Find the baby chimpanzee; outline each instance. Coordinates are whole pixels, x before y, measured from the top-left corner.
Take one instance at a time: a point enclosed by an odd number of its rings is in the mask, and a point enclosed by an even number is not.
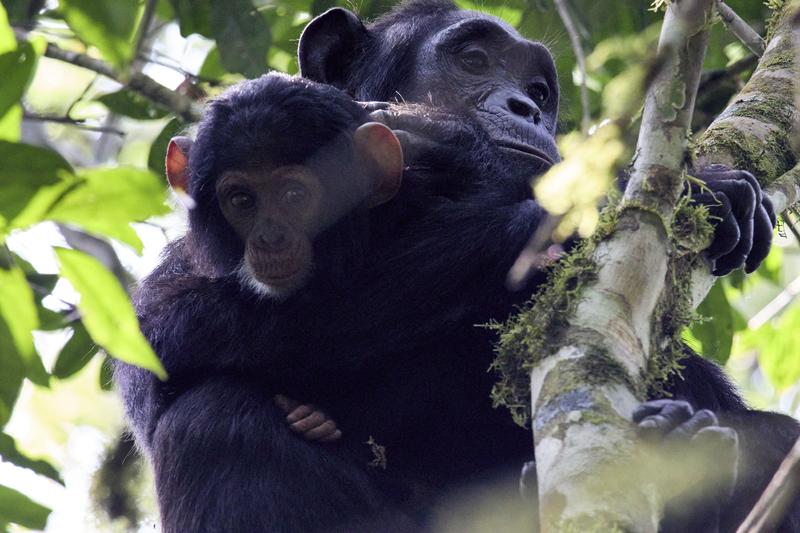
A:
[[[194,143],[184,136],[173,139],[167,151],[167,174],[173,188],[187,192],[193,200],[187,235],[169,247],[160,266],[139,287],[134,297],[142,328],[169,373],[169,380],[161,383],[145,371],[120,363],[114,371],[136,438],[153,463],[163,531],[307,531],[389,514],[376,469],[358,455],[365,445],[316,447],[292,435],[282,408],[298,419],[303,409],[282,396],[275,406],[271,397],[279,392],[314,391],[315,380],[293,350],[319,354],[323,347],[314,343],[313,317],[325,313],[324,306],[315,308],[313,303],[345,298],[353,276],[357,277],[369,250],[369,208],[385,203],[399,191],[403,168],[402,150],[396,136],[385,126],[369,121],[364,109],[337,89],[289,76],[270,74],[235,86],[208,104]],[[308,431],[308,439],[335,440],[342,435],[335,427],[308,416],[292,429]],[[242,501],[250,501],[248,513],[242,513]]]

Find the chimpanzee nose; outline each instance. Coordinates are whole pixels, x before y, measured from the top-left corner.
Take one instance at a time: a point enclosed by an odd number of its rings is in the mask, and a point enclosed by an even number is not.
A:
[[[510,97],[507,101],[507,108],[514,114],[527,119],[531,119],[533,123],[538,125],[541,121],[541,112],[537,106],[533,102],[516,97]]]
[[[284,228],[276,226],[272,226],[260,232],[258,236],[258,243],[261,247],[270,252],[279,252],[286,248],[289,242],[286,230]]]

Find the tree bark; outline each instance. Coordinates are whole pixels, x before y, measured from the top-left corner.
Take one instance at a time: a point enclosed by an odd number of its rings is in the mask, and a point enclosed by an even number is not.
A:
[[[542,531],[593,530],[657,531],[664,505],[654,484],[640,484],[632,491],[630,478],[619,471],[619,466],[633,464],[637,452],[630,415],[643,398],[640,384],[651,352],[652,316],[665,284],[670,252],[669,227],[682,187],[682,168],[689,126],[707,42],[707,29],[711,21],[713,0],[673,0],[669,5],[662,28],[658,52],[659,70],[649,89],[631,177],[620,206],[617,225],[609,237],[599,242],[591,258],[597,266],[596,278],[586,284],[561,339],[551,345],[561,348],[541,361],[531,372],[531,396]]]

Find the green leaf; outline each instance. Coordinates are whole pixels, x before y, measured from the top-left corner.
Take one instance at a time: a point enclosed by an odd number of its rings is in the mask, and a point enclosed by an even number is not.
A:
[[[23,116],[22,105],[16,104],[11,107],[4,115],[0,116],[0,140],[14,142],[18,142],[21,137],[21,124]]]
[[[26,374],[31,380],[40,385],[47,386],[49,382],[49,377],[34,346],[32,331],[38,328],[38,315],[33,293],[21,268],[15,267],[7,270],[0,268],[0,315],[3,319],[7,328],[16,352],[26,369]]]
[[[0,317],[0,370],[0,416],[0,429],[8,422],[20,390],[25,376],[25,367],[22,359],[17,352],[11,332],[3,317]]]
[[[36,52],[30,42],[22,42],[16,50],[0,54],[0,79],[4,80],[0,86],[0,116],[4,116],[11,108],[19,103],[33,77],[38,59]]]
[[[11,221],[25,208],[27,203],[36,195],[40,188],[62,182],[58,172],[71,171],[70,165],[58,154],[54,151],[24,144],[4,141],[0,141],[0,182],[3,188],[0,198],[0,215]]]
[[[800,305],[796,302],[779,317],[765,324],[756,331],[748,331],[742,334],[742,342],[745,348],[755,349],[759,350],[759,363],[772,384],[778,389],[782,389],[792,385],[800,378],[800,358],[796,349],[800,344]]]
[[[154,172],[162,178],[166,176],[165,160],[166,156],[166,150],[172,137],[178,135],[186,128],[186,124],[179,119],[175,118],[168,122],[153,142],[150,149],[148,157],[148,167]]]
[[[171,0],[171,4],[179,22],[181,35],[185,37],[195,33],[209,38],[213,38],[211,27],[211,7],[210,0]]]
[[[83,323],[92,338],[111,355],[123,361],[152,371],[162,379],[166,379],[166,372],[147,341],[141,333],[135,313],[126,293],[113,274],[94,258],[79,251],[61,248],[55,250],[61,269],[61,273],[80,294],[80,301],[78,305],[83,317]]]
[[[218,48],[214,46],[208,53],[203,63],[199,72],[199,77],[204,79],[219,80],[223,78],[227,73],[221,62]]]
[[[97,346],[89,335],[81,321],[72,324],[73,334],[61,351],[56,361],[52,370],[52,374],[60,379],[64,379],[73,375],[82,369],[92,358],[97,351]]]
[[[708,319],[691,327],[691,331],[693,335],[702,345],[701,353],[706,357],[714,360],[721,364],[725,364],[730,355],[732,344],[734,328],[734,318],[732,310],[721,284],[717,282],[697,309],[698,313]]]
[[[215,0],[212,4],[212,29],[219,51],[221,61],[228,72],[237,72],[251,78],[258,77],[267,69],[267,55],[272,39],[269,25],[263,16],[254,7],[250,0]]]
[[[4,460],[22,468],[26,468],[36,473],[49,478],[63,485],[64,483],[58,470],[46,461],[38,459],[31,459],[18,450],[17,446],[14,440],[11,436],[4,433],[0,433],[0,456]]]
[[[17,47],[17,42],[14,34],[9,22],[9,18],[18,19],[22,11],[27,11],[27,2],[16,0],[9,3],[8,0],[3,0],[3,4],[0,4],[0,54],[15,50]],[[7,13],[5,6],[8,4],[9,10]]]
[[[104,59],[111,63],[117,70],[123,70],[131,62],[134,50],[133,43],[142,9],[143,3],[135,0],[60,0],[60,5],[66,22],[79,38],[86,43],[95,46],[102,54]]]
[[[6,486],[0,485],[0,522],[8,522],[17,524],[24,527],[36,530],[42,530],[46,525],[51,510],[35,502],[23,494]]]
[[[102,235],[117,239],[128,244],[141,253],[142,243],[129,222],[145,220],[150,217],[167,213],[169,209],[165,204],[166,190],[164,180],[149,171],[126,167],[96,169],[84,171],[79,174],[80,184],[66,193],[47,213],[47,218],[55,221],[77,225],[90,233]]]
[[[148,99],[136,92],[126,89],[121,89],[119,91],[101,96],[97,100],[107,106],[111,112],[138,120],[149,120],[163,118],[169,114],[169,110],[154,104]]]

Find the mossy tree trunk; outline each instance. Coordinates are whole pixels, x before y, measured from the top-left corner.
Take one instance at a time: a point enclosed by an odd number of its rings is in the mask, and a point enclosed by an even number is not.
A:
[[[671,0],[663,24],[658,53],[660,68],[648,91],[632,174],[623,198],[610,219],[615,225],[569,260],[542,301],[559,307],[542,310],[538,302],[504,327],[499,352],[512,348],[541,352],[528,354],[522,365],[530,371],[531,422],[534,431],[542,531],[589,531],[594,530],[657,531],[666,496],[647,474],[637,475],[629,466],[646,464],[630,423],[631,412],[643,399],[647,384],[675,364],[681,324],[668,324],[671,314],[689,314],[693,304],[713,283],[709,268],[700,255],[679,250],[675,243],[674,217],[683,183],[689,128],[714,0]],[[749,84],[693,147],[699,164],[722,163],[752,171],[768,189],[780,211],[798,199],[796,154],[789,140],[797,121],[795,99],[794,41],[788,15],[774,27],[769,46]],[[691,274],[695,287],[679,280]],[[542,322],[542,312],[558,317]],[[568,297],[554,294],[569,288]]]

